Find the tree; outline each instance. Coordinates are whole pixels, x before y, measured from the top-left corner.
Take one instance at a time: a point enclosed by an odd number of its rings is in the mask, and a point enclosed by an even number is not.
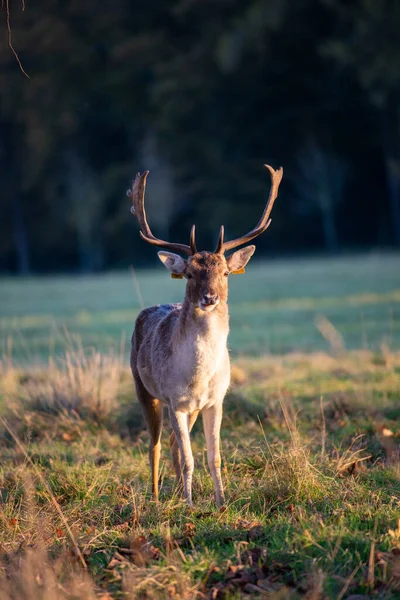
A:
[[[151,173],[148,189],[146,196],[146,205],[148,210],[151,215],[151,221],[155,229],[163,239],[170,239],[170,229],[172,220],[175,216],[175,212],[177,193],[174,186],[171,169],[166,160],[159,152],[156,137],[154,131],[148,130],[142,144],[141,161]]]
[[[268,178],[262,167],[265,162],[285,168],[285,177],[270,233],[259,240],[258,249],[260,256],[271,244],[277,252],[320,248],[317,223],[324,215],[327,244],[333,248],[338,244],[334,220],[318,203],[303,205],[313,215],[299,232],[291,175],[310,132],[314,133],[324,157],[340,156],[354,175],[345,207],[347,224],[341,228],[342,244],[388,242],[399,202],[399,147],[397,59],[389,60],[397,45],[397,6],[357,0],[349,5],[341,0],[303,0],[295,4],[284,0],[228,0],[154,1],[105,0],[100,11],[95,0],[42,1],[40,5],[29,5],[24,13],[13,9],[12,40],[31,79],[24,78],[5,39],[0,40],[0,123],[7,123],[9,130],[0,201],[4,209],[0,223],[0,253],[4,269],[19,270],[94,269],[127,265],[136,252],[135,265],[150,260],[132,226],[124,193],[135,171],[151,168],[148,184],[149,211],[159,235],[177,237],[188,233],[193,222],[197,223],[199,248],[213,247],[220,224],[225,224],[227,236],[236,237],[260,214],[268,187]],[[382,202],[372,211],[360,211],[360,204],[373,200],[383,188]],[[357,19],[365,13],[368,34],[377,48],[371,51]],[[375,84],[368,78],[376,56],[386,63],[373,69]],[[389,183],[393,217],[390,222],[386,215]],[[381,184],[385,176],[381,156],[385,156],[388,188]],[[363,177],[367,162],[369,178]],[[331,200],[333,215],[337,202]]]
[[[87,164],[77,148],[72,148],[66,153],[65,162],[66,166],[65,175],[67,205],[72,208],[70,216],[74,221],[77,234],[78,249],[81,271],[86,272],[98,271],[103,267],[104,261],[103,233],[104,197],[101,184],[97,175]]]
[[[2,181],[2,194],[5,199],[8,206],[4,207],[3,216],[4,221],[7,225],[7,215],[8,213],[11,232],[15,250],[15,259],[17,273],[25,275],[28,274],[30,269],[30,255],[26,219],[26,215],[24,214],[23,195],[20,185],[21,175],[21,170],[18,159],[18,146],[19,136],[12,126],[8,123],[0,122],[0,162],[3,168]]]
[[[339,241],[335,217],[335,209],[343,198],[343,193],[346,180],[346,168],[342,161],[322,149],[315,138],[310,138],[299,154],[297,162],[298,170],[295,180],[295,187],[302,211],[307,212],[312,207],[317,208],[321,215],[325,248],[330,252],[337,252],[339,248]]]
[[[342,68],[344,76],[350,71],[354,71],[372,106],[376,112],[380,123],[380,139],[387,177],[387,184],[390,200],[395,243],[400,246],[400,68],[400,3],[390,0],[358,0],[351,2],[336,0],[324,0],[332,12],[337,24],[335,33],[321,44],[320,49],[324,56],[335,59]]]

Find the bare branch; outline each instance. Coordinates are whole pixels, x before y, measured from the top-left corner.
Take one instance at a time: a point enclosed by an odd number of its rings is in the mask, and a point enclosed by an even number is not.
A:
[[[6,19],[7,31],[8,45],[10,49],[14,55],[17,62],[22,73],[29,79],[30,77],[25,70],[20,59],[18,54],[15,49],[12,43],[12,37],[10,17],[10,6],[9,4],[10,0],[5,0],[6,12]],[[22,0],[22,11],[26,10],[25,9],[25,0]],[[4,0],[2,0],[2,10],[4,7]]]

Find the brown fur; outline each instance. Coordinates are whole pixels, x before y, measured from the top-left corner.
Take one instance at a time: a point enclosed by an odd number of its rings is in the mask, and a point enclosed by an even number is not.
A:
[[[222,402],[229,384],[230,374],[229,358],[226,344],[229,329],[228,300],[228,273],[239,264],[245,264],[253,253],[254,246],[236,253],[228,259],[221,255],[208,252],[197,253],[185,261],[176,255],[160,253],[164,264],[175,274],[178,270],[187,280],[185,298],[182,304],[159,305],[144,309],[137,318],[132,339],[131,366],[138,398],[141,404],[150,436],[149,456],[152,474],[152,486],[154,495],[158,499],[158,480],[162,418],[162,402],[167,403],[173,431],[170,442],[173,462],[178,482],[183,480],[185,496],[191,504],[191,487],[193,464],[189,434],[198,414],[202,411],[207,445],[208,461],[214,481],[217,504],[223,502],[223,491],[220,468],[219,432],[222,418]],[[211,305],[204,304],[204,295],[213,297]]]
[[[174,278],[186,277],[188,281],[183,304],[161,305],[144,310],[138,315],[132,339],[131,366],[138,398],[142,406],[150,436],[149,454],[154,497],[158,499],[158,476],[162,419],[162,402],[167,402],[173,433],[170,440],[173,462],[179,483],[183,480],[185,499],[192,505],[193,458],[190,441],[190,430],[201,411],[206,441],[208,463],[213,479],[217,506],[223,502],[224,494],[221,476],[220,435],[223,400],[230,381],[230,364],[227,346],[229,323],[227,302],[229,273],[244,273],[244,268],[254,252],[255,246],[248,246],[233,253],[228,259],[224,257],[225,252],[243,245],[264,232],[270,224],[269,218],[283,174],[282,168],[277,171],[265,164],[271,175],[271,188],[266,207],[256,227],[244,236],[224,243],[224,228],[221,227],[216,252],[197,252],[195,241],[195,225],[191,229],[190,245],[168,242],[154,236],[148,224],[144,207],[144,195],[148,171],[136,177],[127,193],[132,199],[132,210],[139,222],[142,238],[153,245],[189,255],[186,261],[179,255],[163,251],[157,254]]]

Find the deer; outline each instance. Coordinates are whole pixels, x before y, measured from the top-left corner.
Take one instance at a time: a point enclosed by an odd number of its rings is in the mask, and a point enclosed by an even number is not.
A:
[[[270,194],[259,222],[250,232],[234,240],[224,242],[224,225],[220,229],[218,241],[215,251],[197,251],[194,224],[191,229],[189,245],[165,241],[154,236],[148,224],[144,203],[146,182],[149,171],[138,173],[127,194],[132,200],[131,212],[137,217],[141,238],[148,243],[164,249],[157,255],[173,278],[187,279],[183,303],[158,305],[143,309],[137,317],[132,337],[130,364],[137,395],[150,436],[149,453],[153,499],[159,502],[159,469],[163,420],[163,404],[167,405],[172,432],[169,441],[172,461],[178,485],[182,488],[187,505],[193,506],[192,489],[194,462],[189,434],[201,412],[206,445],[208,466],[213,480],[216,506],[221,507],[225,501],[221,472],[220,433],[224,399],[230,384],[230,360],[227,344],[229,330],[228,293],[228,277],[232,274],[242,274],[255,250],[255,245],[248,245],[225,257],[225,253],[244,245],[265,232],[271,222],[270,216],[283,175],[282,166],[277,171],[268,165],[264,165],[269,171],[271,179]]]

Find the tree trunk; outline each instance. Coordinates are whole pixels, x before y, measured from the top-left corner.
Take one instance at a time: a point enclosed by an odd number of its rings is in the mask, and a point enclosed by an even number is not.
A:
[[[93,231],[93,227],[97,226],[100,230],[100,223],[89,223],[89,224],[80,222],[78,228],[78,250],[80,271],[83,273],[89,273],[101,271],[104,265],[104,252],[102,236],[99,232]]]
[[[15,247],[18,273],[24,275],[28,274],[30,270],[29,257],[29,253],[27,233],[23,219],[21,201],[18,191],[16,191],[12,205],[12,218],[13,236]]]
[[[389,196],[394,239],[396,245],[400,247],[400,120],[399,116],[400,106],[400,96],[395,90],[389,97],[387,101],[386,108],[383,112],[383,130],[382,141],[384,160],[386,169],[387,185]]]
[[[10,123],[0,122],[0,158],[3,168],[2,176],[3,178],[3,193],[10,203],[10,208],[12,235],[17,267],[17,273],[25,275],[29,273],[30,267],[30,259],[27,230],[23,215],[22,203],[19,189],[20,177],[20,167],[17,159],[18,153],[17,147],[18,141],[18,132],[13,130]]]
[[[66,183],[70,205],[73,209],[71,213],[77,236],[77,248],[79,259],[79,265],[81,273],[87,273],[101,270],[104,263],[104,248],[102,228],[102,222],[104,210],[104,194],[98,177],[75,147],[71,147],[65,152],[66,174]]]
[[[388,153],[385,157],[388,187],[393,229],[395,245],[400,246],[400,159]]]
[[[337,231],[332,204],[325,204],[321,206],[322,222],[323,231],[325,247],[330,253],[337,253],[339,249],[339,244]]]

